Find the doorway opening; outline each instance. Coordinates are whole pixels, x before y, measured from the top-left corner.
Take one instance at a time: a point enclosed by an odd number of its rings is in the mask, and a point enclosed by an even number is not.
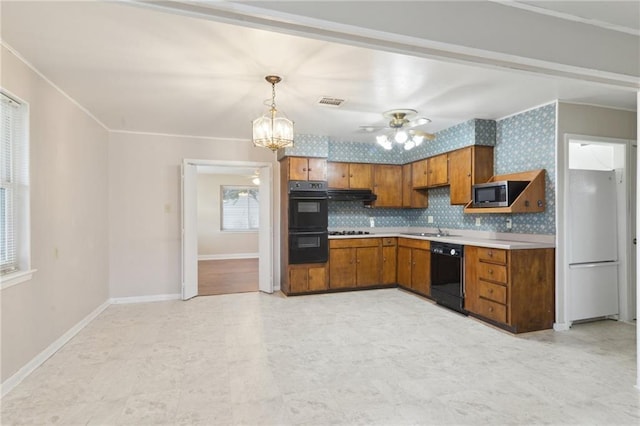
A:
[[[182,293],[183,301],[198,295],[221,294],[251,291],[273,292],[273,261],[272,250],[273,244],[272,221],[272,165],[268,163],[242,162],[227,162],[203,160],[184,160],[182,170],[182,218],[183,226],[182,249],[182,270],[183,274]]]
[[[563,223],[566,244],[562,248],[564,253],[565,301],[568,326],[575,322],[608,318],[632,321],[636,316],[636,262],[634,238],[635,230],[636,195],[634,189],[637,160],[632,141],[573,135],[567,135],[565,139],[567,150],[564,172],[566,177],[564,188],[565,211]]]

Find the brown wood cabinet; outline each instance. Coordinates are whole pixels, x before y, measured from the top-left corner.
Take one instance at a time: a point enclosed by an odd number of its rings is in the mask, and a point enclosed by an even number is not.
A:
[[[381,284],[393,284],[397,283],[397,238],[387,237],[389,238],[382,238],[382,271]]]
[[[552,328],[555,315],[554,296],[554,249],[505,250],[472,246],[465,246],[465,309],[473,315],[513,332],[518,333]]]
[[[374,167],[374,184],[373,191],[376,195],[375,207],[402,207],[402,166],[396,165],[376,164]]]
[[[355,238],[353,239],[338,239],[329,241],[329,288],[336,289],[364,287],[380,284],[381,268],[381,260],[382,246],[380,238]]]
[[[428,172],[427,177],[427,185],[430,187],[436,187],[441,186],[448,185],[449,181],[448,170],[448,156],[446,153],[431,157],[427,158],[427,168]]]
[[[493,156],[493,147],[489,146],[471,146],[450,152],[449,153],[449,172],[450,194],[450,204],[455,205],[465,205],[471,201],[471,193],[472,185],[487,182],[493,175],[493,169],[494,165]]]
[[[291,293],[295,294],[313,292],[327,290],[328,286],[327,275],[327,269],[326,264],[305,264],[301,265],[289,265],[288,289],[287,294]]]
[[[402,238],[398,238],[397,273],[398,284],[401,286],[426,296],[430,296],[430,242],[425,240],[418,240]]]
[[[327,181],[327,160],[322,158],[290,157],[289,156],[286,160],[288,164],[288,180],[292,180]]]
[[[329,162],[327,165],[327,179],[329,188],[344,189],[373,189],[373,164],[359,163],[349,163]]]
[[[413,189],[412,178],[412,164],[409,163],[402,166],[402,208],[428,208],[428,194],[426,190],[421,190]]]
[[[412,188],[428,188],[428,159],[424,159],[411,163],[412,169]]]

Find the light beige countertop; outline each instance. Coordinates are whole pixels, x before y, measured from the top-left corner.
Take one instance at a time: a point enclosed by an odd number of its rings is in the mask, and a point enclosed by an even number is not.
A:
[[[555,236],[551,235],[517,234],[505,233],[497,233],[478,231],[458,230],[456,229],[446,230],[446,233],[451,235],[435,236],[437,230],[420,228],[402,229],[370,228],[360,228],[354,230],[358,231],[369,232],[369,234],[359,235],[330,235],[328,239],[371,238],[398,237],[449,243],[510,250],[526,249],[555,248]],[[435,235],[417,235],[421,233],[430,234]]]

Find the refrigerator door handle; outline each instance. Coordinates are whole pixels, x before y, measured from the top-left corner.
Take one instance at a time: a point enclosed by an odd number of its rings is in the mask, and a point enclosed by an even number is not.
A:
[[[575,264],[570,264],[569,267],[570,269],[585,268],[590,268],[606,266],[614,266],[619,265],[619,262],[615,261],[611,261],[613,262],[599,262],[595,263]]]

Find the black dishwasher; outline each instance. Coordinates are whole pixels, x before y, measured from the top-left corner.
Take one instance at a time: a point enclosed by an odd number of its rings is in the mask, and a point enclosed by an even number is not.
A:
[[[466,314],[464,307],[464,266],[463,257],[464,249],[462,245],[438,242],[431,241],[431,297],[439,304],[464,314]]]

